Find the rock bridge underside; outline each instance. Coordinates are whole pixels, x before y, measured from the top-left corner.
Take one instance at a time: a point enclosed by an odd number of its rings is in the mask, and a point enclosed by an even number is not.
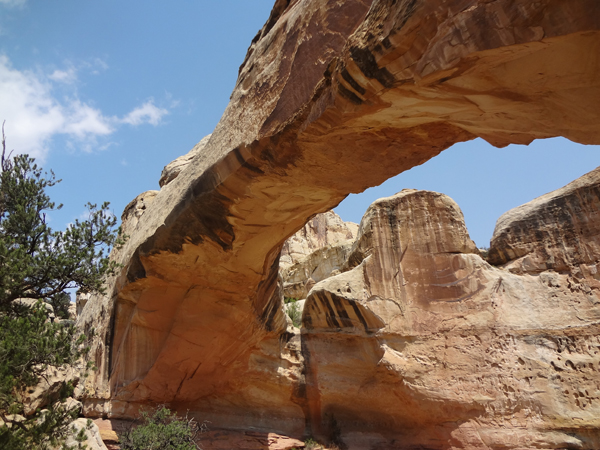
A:
[[[86,380],[83,394],[87,416],[131,417],[140,406],[163,403],[211,421],[213,427],[261,430],[338,440],[357,448],[510,448],[545,447],[600,448],[600,307],[592,256],[582,273],[578,261],[560,270],[508,270],[492,266],[479,257],[451,204],[435,198],[413,207],[401,202],[384,208],[406,211],[410,220],[396,225],[398,240],[361,228],[353,265],[328,287],[316,286],[307,301],[301,333],[286,321],[278,279],[279,253],[283,242],[315,214],[328,210],[345,198],[424,162],[455,143],[480,137],[498,147],[561,135],[582,144],[600,144],[600,3],[596,0],[277,0],[268,22],[252,42],[225,114],[200,154],[175,180],[164,186],[129,233],[127,245],[113,254],[125,267],[109,284],[108,292],[89,301],[77,322],[85,331],[95,328],[91,353],[99,370]],[[438,231],[417,236],[411,232],[421,222]],[[393,247],[386,250],[372,250],[378,239]],[[443,208],[436,214],[423,213],[433,204]],[[384,220],[374,212],[371,224]]]

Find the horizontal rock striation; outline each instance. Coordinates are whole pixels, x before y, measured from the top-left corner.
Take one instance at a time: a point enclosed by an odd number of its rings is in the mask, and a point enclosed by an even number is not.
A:
[[[160,403],[210,419],[215,426],[249,428],[298,435],[303,434],[315,407],[307,391],[306,352],[298,335],[291,332],[283,310],[278,276],[280,251],[285,241],[316,214],[331,209],[349,193],[359,192],[411,167],[421,164],[456,142],[481,137],[498,146],[560,135],[581,143],[600,144],[599,116],[600,14],[597,0],[554,1],[402,0],[277,0],[270,18],[252,42],[225,114],[201,151],[147,204],[135,209],[136,224],[131,223],[128,244],[113,255],[125,268],[108,283],[107,293],[90,299],[78,318],[79,328],[93,336],[91,354],[99,370],[88,378],[83,396],[87,415],[134,416],[139,406]],[[441,253],[432,260],[444,266],[451,261],[455,275],[469,276],[456,286],[379,286],[379,296],[415,289],[430,298],[458,299],[455,294],[474,295],[480,282],[489,288],[478,255]],[[468,406],[447,392],[430,404],[449,405],[434,417],[463,417],[469,409],[477,416],[484,406]],[[463,311],[442,324],[434,313],[421,326],[440,330],[454,322],[468,321]],[[418,414],[394,414],[396,429],[423,421]],[[424,398],[429,387],[416,385],[417,397],[400,394],[400,402]],[[528,308],[512,319],[524,324],[537,316]],[[435,276],[423,269],[414,274],[415,280],[435,280]],[[448,372],[431,372],[439,384],[447,385]],[[374,313],[363,330],[382,327]],[[364,353],[369,368],[381,350]],[[407,330],[420,329],[412,319],[400,322]],[[452,308],[454,303],[444,300],[439,308]],[[586,327],[586,310],[577,312]],[[535,294],[526,304],[538,306]],[[525,301],[515,293],[510,302]],[[464,383],[482,384],[471,377]],[[389,346],[398,351],[402,343]]]

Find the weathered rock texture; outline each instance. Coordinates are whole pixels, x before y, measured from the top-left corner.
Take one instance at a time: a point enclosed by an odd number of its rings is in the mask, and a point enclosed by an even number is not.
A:
[[[135,229],[139,220],[158,193],[156,190],[151,190],[140,194],[125,207],[121,217],[121,227],[123,234],[128,236],[136,231]]]
[[[339,271],[347,260],[359,225],[349,222],[345,222],[336,214],[332,211],[316,215],[303,228],[286,240],[283,246],[280,258],[280,272],[282,277],[284,297],[288,298],[305,299],[310,289],[315,283],[324,279]]]
[[[218,424],[300,435],[309,423],[321,423],[311,411],[321,409],[309,400],[300,339],[289,333],[278,283],[279,255],[283,242],[317,213],[329,210],[351,192],[358,192],[425,161],[455,143],[479,136],[498,146],[560,135],[581,143],[600,144],[600,79],[600,6],[597,1],[455,0],[277,0],[270,18],[252,42],[226,112],[200,154],[172,181],[164,186],[139,217],[127,245],[114,256],[126,267],[110,284],[108,292],[89,301],[77,321],[84,331],[96,330],[91,351],[99,370],[87,380],[85,408],[88,414],[133,415],[140,404],[164,402],[184,412],[188,409]],[[581,326],[587,327],[592,315],[589,297],[568,297],[577,307],[566,309],[550,299],[567,281],[559,274],[557,291],[535,278],[516,284],[532,291],[507,289],[499,326],[486,309],[488,337],[474,325],[471,342],[484,350],[510,345],[519,325],[528,333],[541,323],[547,330],[566,317],[580,316]],[[505,368],[514,362],[507,357],[494,378],[472,379],[478,358],[458,362],[471,377],[452,379],[454,368],[426,371],[432,386],[415,384],[415,414],[399,413],[390,406],[396,429],[425,421],[417,402],[433,404],[430,424],[444,422],[457,441],[438,440],[437,447],[479,442],[461,422],[469,410],[475,417],[486,408],[473,399],[470,406],[456,393],[462,382],[491,390],[505,379]],[[463,285],[414,288],[419,292],[444,294],[443,299],[456,299],[454,292],[475,295],[480,261],[475,254],[457,254],[456,276],[467,276]],[[433,314],[424,321],[422,333],[446,332],[453,322],[469,322],[461,308],[469,302],[440,301],[438,308],[449,308],[454,318],[446,321]],[[534,361],[540,346],[526,347],[538,335],[534,333],[519,341],[527,364],[530,348],[534,362],[524,370],[553,370]],[[590,341],[580,332],[562,330],[576,352]],[[456,351],[466,344],[459,333],[457,340],[426,351],[433,356],[443,351]],[[373,350],[363,354],[367,374],[380,351],[374,343]],[[385,328],[375,314],[365,318],[367,330]],[[510,401],[491,395],[493,408],[512,408]],[[580,397],[595,396],[590,375]],[[575,402],[571,389],[563,398],[567,412]],[[402,324],[408,330],[420,330],[420,318]],[[380,428],[374,417],[355,429]],[[583,425],[596,429],[588,414],[578,413]],[[531,446],[552,446],[546,433]],[[436,277],[423,271],[416,279],[423,283]],[[546,314],[546,307],[556,308],[547,319],[537,317],[536,310]],[[546,365],[559,353],[550,343]],[[401,353],[402,344],[389,343],[389,349]],[[571,364],[586,360],[587,355],[580,352]],[[424,369],[417,363],[407,377]],[[522,308],[518,317],[508,313],[518,306]],[[494,289],[481,281],[491,298]],[[412,400],[401,392],[399,402]],[[350,433],[349,422],[344,422],[344,433]],[[439,256],[445,264],[451,256]]]
[[[161,188],[172,181],[201,153],[208,142],[211,135],[207,135],[188,153],[176,159],[163,168],[159,182]]]
[[[491,266],[479,256],[465,228],[461,212],[452,200],[438,193],[406,190],[396,196],[376,201],[364,216],[349,264],[353,269],[317,284],[307,299],[303,319],[303,342],[307,355],[307,389],[313,433],[322,436],[333,435],[332,420],[344,441],[359,448],[531,448],[548,446],[552,448],[599,448],[600,442],[600,297],[597,290],[579,288],[570,275],[549,271],[534,275],[517,275]],[[538,212],[538,219],[544,221],[543,210]]]
[[[504,264],[506,269],[516,273],[537,273],[547,270],[572,274],[577,278],[600,279],[597,265],[600,259],[600,167],[558,190],[549,193],[504,214],[498,221],[491,242],[489,261],[497,265]]]
[[[332,211],[328,211],[317,215],[309,220],[306,225],[286,240],[283,245],[280,256],[280,267],[286,268],[299,262],[318,250],[338,244],[345,244],[355,239],[358,228],[358,225],[350,222],[344,222],[337,214]]]
[[[102,439],[100,431],[97,425],[93,423],[88,425],[88,419],[80,418],[72,422],[71,426],[73,429],[73,435],[68,438],[65,444],[77,449],[78,443],[75,438],[80,431],[81,430],[85,430],[86,440],[84,444],[88,450],[108,450]]]

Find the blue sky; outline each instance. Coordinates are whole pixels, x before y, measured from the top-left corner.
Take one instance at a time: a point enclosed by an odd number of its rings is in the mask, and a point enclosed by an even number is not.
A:
[[[83,214],[85,203],[109,201],[118,217],[128,202],[141,192],[157,188],[162,166],[188,151],[215,127],[226,106],[248,46],[269,15],[274,0],[181,0],[169,3],[156,1],[0,0],[0,120],[5,120],[8,149],[35,155],[46,169],[52,169],[63,181],[49,192],[54,200],[66,204],[62,211],[51,214],[52,225],[59,230]],[[507,210],[563,185],[600,165],[599,147],[577,145],[563,139],[536,141],[532,145],[496,149],[479,140],[453,147],[427,163],[360,195],[352,195],[335,210],[346,220],[358,222],[369,204],[377,198],[391,195],[404,188],[428,189],[446,193],[456,200],[464,212],[471,235],[480,247],[488,245],[496,219]]]

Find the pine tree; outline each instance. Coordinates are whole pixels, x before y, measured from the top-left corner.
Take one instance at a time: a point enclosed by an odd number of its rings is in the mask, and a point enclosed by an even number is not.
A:
[[[64,231],[54,231],[48,226],[46,213],[63,207],[52,202],[45,190],[59,182],[53,173],[44,173],[28,155],[7,156],[3,128],[0,182],[0,448],[8,450],[56,448],[64,443],[65,436],[70,432],[69,424],[79,413],[76,408],[69,408],[64,400],[72,394],[73,386],[67,383],[43,410],[29,411],[23,399],[27,389],[37,385],[49,367],[62,368],[74,365],[85,352],[85,336],[75,337],[76,330],[72,324],[52,323],[48,318],[43,301],[58,306],[57,316],[64,316],[64,307],[68,305],[69,289],[77,288],[85,292],[103,292],[103,278],[117,269],[118,265],[108,259],[108,253],[113,245],[120,245],[115,217],[109,213],[107,202],[100,206],[88,204],[89,219],[81,221],[77,220]]]

